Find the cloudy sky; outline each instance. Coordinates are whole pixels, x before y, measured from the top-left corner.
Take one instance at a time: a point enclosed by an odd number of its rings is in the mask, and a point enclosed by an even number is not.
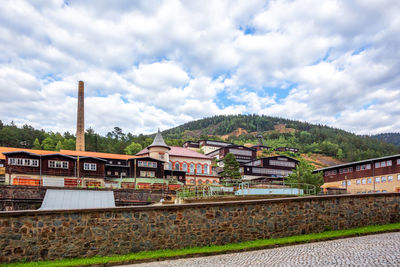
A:
[[[195,119],[222,114],[263,114],[329,125],[361,134],[400,132],[400,0],[323,1],[319,0],[279,1],[244,0],[240,1],[155,1],[151,0],[135,1],[60,1],[18,1],[2,1],[0,12],[0,118],[5,124],[14,121],[18,126],[27,123],[35,127],[55,131],[75,131],[78,80],[85,81],[85,107],[86,125],[102,135],[119,125],[124,132],[141,133],[153,133],[157,128],[166,129]]]

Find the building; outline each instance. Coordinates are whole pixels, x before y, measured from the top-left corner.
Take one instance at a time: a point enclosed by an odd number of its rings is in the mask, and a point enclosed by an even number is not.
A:
[[[259,181],[267,182],[278,181],[283,181],[283,178],[291,173],[296,167],[299,162],[298,160],[285,156],[274,156],[270,157],[266,157],[253,160],[249,162],[245,163],[241,166],[241,172],[244,180]]]
[[[338,189],[347,190],[348,193],[360,193],[383,192],[400,192],[400,154],[365,160],[318,169],[314,172],[323,172],[324,183],[322,187],[325,191],[332,189]]]
[[[257,152],[260,151],[267,150],[267,151],[273,148],[271,147],[259,144],[251,146],[251,148],[256,150]]]
[[[33,185],[56,186],[65,186],[70,184],[74,185],[93,186],[104,186],[105,164],[106,160],[94,157],[75,157],[63,154],[53,151],[22,149],[11,148],[10,151],[1,153],[5,156],[6,168],[5,178],[7,183],[19,185]],[[56,179],[61,177],[63,179]]]
[[[299,151],[299,149],[290,147],[278,147],[274,149],[275,151],[284,152],[291,152],[298,153]]]
[[[223,161],[224,157],[229,153],[232,153],[235,157],[236,159],[241,165],[245,163],[256,159],[256,155],[257,151],[255,149],[239,145],[227,145],[211,152],[205,155],[214,158],[216,162],[219,167],[223,167],[224,166]]]
[[[191,141],[186,141],[185,143],[184,141],[183,147],[191,150],[196,151],[200,150],[200,147],[199,142]]]
[[[168,178],[164,169],[164,162],[147,156],[137,156],[95,152],[64,150],[59,152],[53,151],[0,147],[0,159],[5,162],[6,182],[10,184],[21,185],[65,186],[111,186],[122,181],[123,187],[135,188],[136,184],[151,183],[164,183],[163,179]],[[175,172],[174,176],[178,182],[185,183],[185,173],[181,172]]]
[[[185,174],[185,183],[190,185],[213,184],[219,183],[219,177],[213,173],[212,166],[212,158],[208,156],[184,147],[166,146],[160,131],[158,131],[152,144],[135,155],[138,156],[146,156],[164,161],[165,165],[165,172],[167,177],[172,177],[178,180],[180,179],[175,176]]]
[[[220,141],[206,140],[199,140],[199,147],[202,151],[203,149],[204,154],[207,154],[211,152],[219,149],[230,145],[235,145],[232,143]]]

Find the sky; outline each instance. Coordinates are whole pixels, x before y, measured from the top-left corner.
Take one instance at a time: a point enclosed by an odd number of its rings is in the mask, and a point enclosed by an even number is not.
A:
[[[400,0],[323,1],[319,0],[267,1],[250,0],[232,1],[178,1],[174,0],[110,1],[38,0],[34,1],[4,0],[0,12],[0,120],[7,124],[13,122],[17,125],[29,124],[36,128],[57,132],[76,132],[76,117],[78,80],[85,82],[85,127],[94,129],[96,133],[105,134],[118,125],[125,133],[140,134],[154,133],[158,128],[165,130],[189,121],[220,114],[262,114],[327,125],[360,134],[371,134],[400,131]]]

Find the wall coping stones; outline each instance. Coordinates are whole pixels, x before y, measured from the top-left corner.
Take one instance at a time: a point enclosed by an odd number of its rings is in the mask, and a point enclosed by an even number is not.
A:
[[[35,210],[13,211],[0,211],[0,217],[16,217],[30,215],[32,216],[37,215],[54,214],[77,213],[114,212],[118,212],[131,211],[136,212],[154,210],[180,210],[194,208],[203,208],[219,206],[255,205],[260,204],[292,202],[297,202],[313,200],[319,201],[320,200],[338,199],[355,198],[364,198],[383,197],[400,196],[400,193],[372,193],[368,194],[350,194],[340,195],[318,196],[312,196],[293,198],[264,199],[258,200],[243,200],[223,202],[195,203],[183,204],[163,205],[131,206],[125,207],[85,209],[59,210]]]

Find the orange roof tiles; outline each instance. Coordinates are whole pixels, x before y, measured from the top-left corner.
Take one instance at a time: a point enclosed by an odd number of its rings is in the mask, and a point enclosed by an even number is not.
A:
[[[72,156],[78,156],[93,157],[111,159],[115,159],[126,160],[134,158],[138,158],[138,156],[130,155],[117,154],[98,152],[81,151],[67,150],[60,150],[60,152],[59,153]]]
[[[4,147],[0,147],[0,159],[6,160],[5,159],[5,155],[2,153],[5,152],[24,151],[33,153],[41,155],[54,154],[59,153],[61,152],[56,151],[40,150],[28,149],[22,148]]]

